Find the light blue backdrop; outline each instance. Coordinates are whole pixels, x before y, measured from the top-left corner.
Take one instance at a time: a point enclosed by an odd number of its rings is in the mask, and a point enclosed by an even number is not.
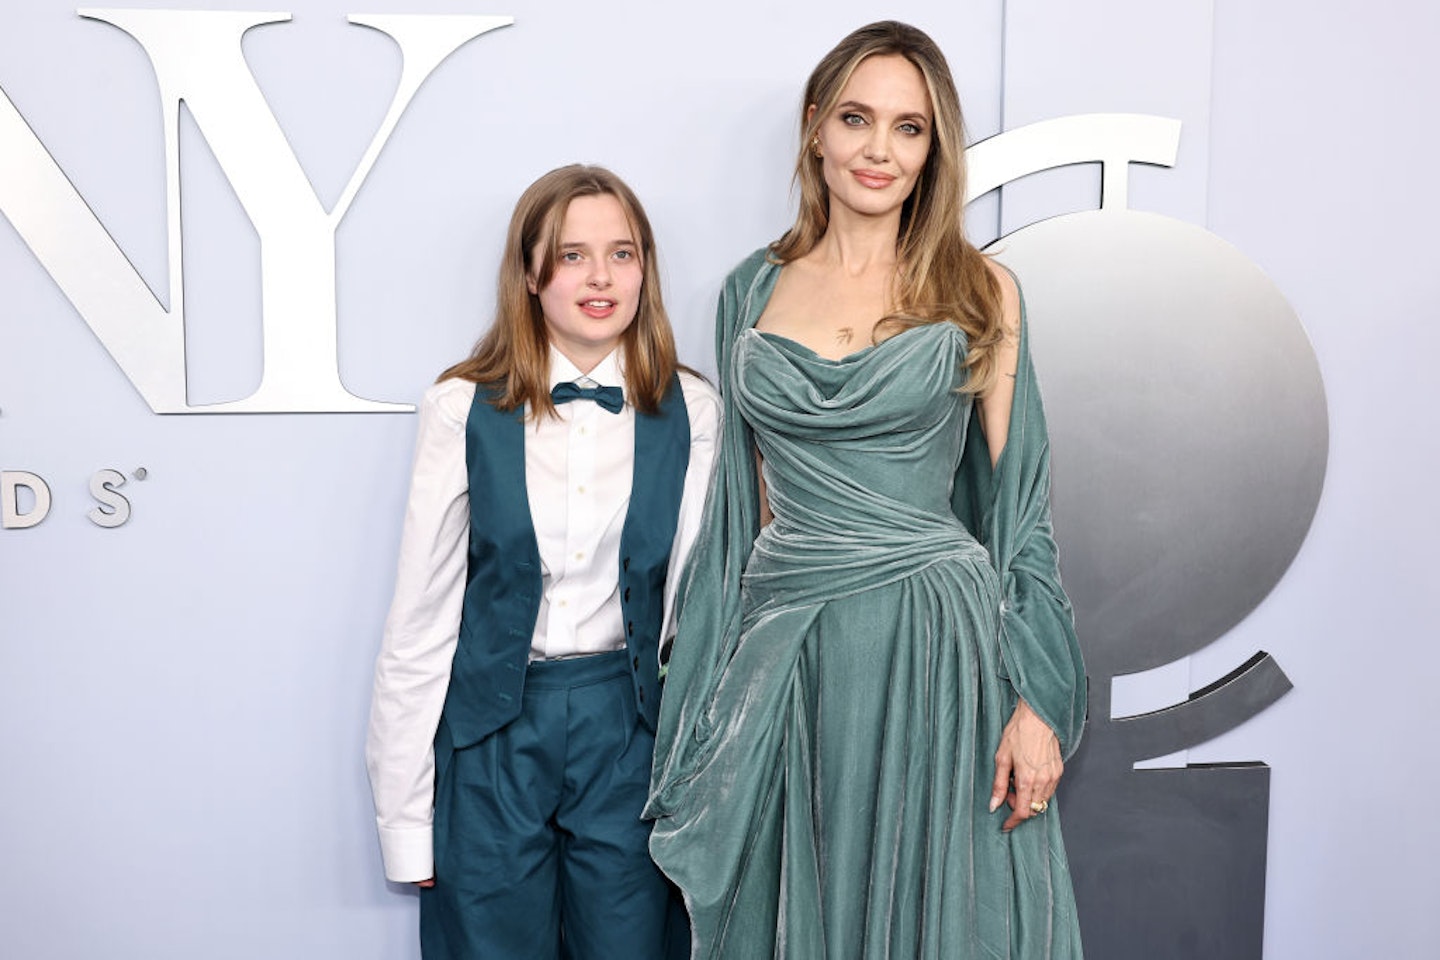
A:
[[[0,534],[0,957],[57,958],[388,958],[414,956],[415,898],[382,880],[360,752],[374,655],[390,589],[414,424],[410,415],[154,416],[14,232],[0,225],[0,470],[31,470],[51,483],[55,507],[40,526]],[[1258,719],[1188,754],[1189,761],[1264,760],[1273,766],[1266,955],[1276,957],[1428,956],[1440,840],[1424,813],[1440,782],[1433,763],[1433,679],[1440,665],[1429,601],[1440,575],[1433,479],[1440,467],[1440,333],[1434,228],[1440,217],[1433,124],[1440,11],[1417,0],[1319,6],[1298,1],[967,0],[893,3],[882,12],[927,28],[951,57],[974,138],[1038,119],[1078,112],[1131,110],[1177,117],[1186,124],[1176,169],[1132,169],[1131,205],[1205,225],[1262,265],[1296,308],[1314,343],[1327,384],[1332,430],[1329,475],[1311,535],[1285,580],[1248,620],[1194,658],[1121,684],[1115,706],[1126,712],[1176,701],[1264,647],[1282,663],[1297,689]],[[712,298],[731,264],[785,227],[798,93],[808,69],[842,34],[881,13],[864,3],[592,4],[299,0],[292,22],[252,30],[243,50],[321,200],[333,203],[382,115],[400,68],[395,47],[381,34],[344,23],[346,13],[514,13],[517,25],[477,39],[440,66],[410,107],[339,232],[340,373],[354,393],[412,402],[440,369],[465,353],[487,318],[504,222],[520,189],[545,169],[574,160],[605,162],[635,185],[656,225],[682,355],[710,370]],[[135,41],[55,0],[8,0],[0,14],[0,83],[153,288],[166,289],[163,151],[155,76]],[[257,238],[192,122],[182,134],[190,401],[200,404],[248,395],[261,374]],[[1071,168],[1016,183],[971,208],[976,239],[1097,201],[1096,169]],[[88,477],[101,467],[149,474],[126,484],[134,518],[113,531],[89,523]]]

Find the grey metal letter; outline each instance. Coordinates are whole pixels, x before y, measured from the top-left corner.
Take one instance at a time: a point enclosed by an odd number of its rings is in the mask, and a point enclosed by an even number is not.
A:
[[[38,475],[25,471],[0,471],[0,529],[22,529],[35,526],[45,519],[50,509],[52,500],[48,484]],[[31,490],[35,501],[30,511],[22,513],[19,506],[19,490],[22,486]]]
[[[333,210],[324,211],[241,55],[241,36],[253,26],[289,20],[289,14],[210,11],[90,9],[80,14],[122,28],[143,46],[154,68],[160,91],[165,135],[170,308],[163,308],[6,95],[0,90],[0,208],[156,413],[407,411],[411,406],[367,400],[350,394],[340,382],[336,352],[335,231],[415,92],[440,62],[469,40],[514,22],[509,16],[374,15],[350,17],[352,22],[383,31],[399,44],[403,58],[402,77],[385,118]],[[264,373],[257,392],[241,400],[199,407],[188,405],[185,390],[183,276],[179,204],[179,103],[183,99],[261,238]]]
[[[105,528],[119,527],[128,521],[132,512],[129,500],[117,490],[126,483],[126,477],[121,473],[112,469],[103,469],[96,472],[89,481],[89,490],[91,495],[100,505],[88,511],[87,516],[89,520],[98,526]]]

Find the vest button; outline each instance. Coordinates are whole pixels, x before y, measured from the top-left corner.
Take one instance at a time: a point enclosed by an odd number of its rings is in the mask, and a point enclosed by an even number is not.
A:
[[[634,631],[633,621],[627,623],[627,636],[633,637]]]
[[[623,559],[622,564],[622,568],[624,571],[628,571],[628,567],[630,562],[630,558],[628,556]]]
[[[630,598],[630,588],[626,587],[623,593],[622,599],[624,602],[628,602]]]
[[[638,698],[641,703],[643,703],[645,699],[644,694],[644,689],[645,688],[641,687],[638,692]]]
[[[634,669],[638,671],[639,667],[639,659],[638,655],[633,658],[633,665]]]

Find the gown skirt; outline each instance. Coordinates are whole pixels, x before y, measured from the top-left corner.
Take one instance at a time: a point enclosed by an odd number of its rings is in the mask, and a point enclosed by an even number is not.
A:
[[[913,328],[840,360],[827,359],[788,339],[748,329],[736,341],[730,390],[754,437],[774,518],[757,538],[741,576],[741,638],[719,675],[701,719],[707,752],[652,838],[652,853],[683,891],[692,916],[695,958],[827,960],[1080,957],[1078,930],[1056,810],[1001,833],[1008,806],[988,812],[995,748],[1017,699],[1000,662],[1001,585],[989,554],[951,510],[951,490],[970,418],[971,396],[959,391],[966,340],[957,326],[942,323]]]

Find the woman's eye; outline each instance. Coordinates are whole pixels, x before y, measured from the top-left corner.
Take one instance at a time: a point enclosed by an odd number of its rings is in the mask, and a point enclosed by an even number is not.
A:
[[[841,118],[843,123],[849,126],[859,126],[865,124],[865,118],[857,113],[849,112],[842,114]]]
[[[918,136],[923,132],[921,127],[917,124],[908,122],[900,125],[899,130],[909,136]]]
[[[617,250],[614,255],[616,259],[623,260],[630,260],[634,258],[634,254],[633,251],[623,249],[621,250]]]

